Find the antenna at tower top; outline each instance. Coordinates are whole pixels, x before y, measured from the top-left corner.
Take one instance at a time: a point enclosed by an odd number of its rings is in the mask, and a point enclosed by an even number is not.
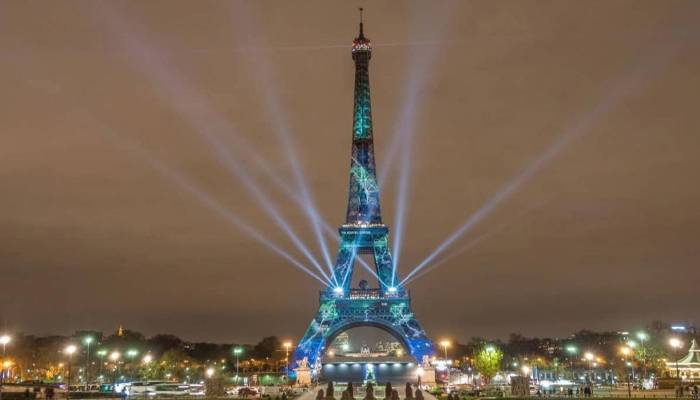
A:
[[[359,10],[360,20],[360,29],[359,38],[364,38],[363,31],[363,9],[364,8],[360,7],[357,9]]]

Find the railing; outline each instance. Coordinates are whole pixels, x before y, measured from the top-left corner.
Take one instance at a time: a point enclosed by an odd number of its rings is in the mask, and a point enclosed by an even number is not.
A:
[[[335,292],[323,291],[320,292],[322,298],[350,299],[351,300],[370,300],[391,299],[395,299],[407,297],[408,291],[404,290],[398,291],[386,291],[377,288],[373,289],[353,289],[355,288],[344,291]]]

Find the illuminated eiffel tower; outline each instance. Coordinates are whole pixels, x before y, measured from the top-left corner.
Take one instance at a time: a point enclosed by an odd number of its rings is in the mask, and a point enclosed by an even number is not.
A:
[[[388,245],[388,228],[382,222],[375,162],[368,67],[372,53],[370,40],[363,35],[363,24],[361,20],[359,34],[352,44],[352,58],[355,63],[355,80],[352,149],[348,203],[345,223],[340,228],[340,246],[334,269],[333,284],[321,292],[319,311],[306,331],[293,356],[293,361],[307,359],[310,366],[317,366],[321,355],[338,334],[357,326],[372,326],[386,331],[398,339],[419,364],[425,356],[431,356],[434,352],[434,346],[412,313],[410,305],[410,296],[397,278]],[[375,266],[374,275],[378,283],[377,288],[355,288],[351,287],[352,276],[355,259],[358,254],[369,254],[373,256]]]

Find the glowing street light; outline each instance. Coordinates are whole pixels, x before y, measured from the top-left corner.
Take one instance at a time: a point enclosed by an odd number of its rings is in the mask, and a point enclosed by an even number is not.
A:
[[[636,335],[640,342],[641,351],[640,355],[642,356],[641,362],[642,360],[643,372],[643,380],[646,380],[647,376],[647,372],[646,359],[647,353],[645,347],[645,342],[649,337],[649,335],[643,331],[639,331]]]
[[[628,361],[628,358],[633,352],[631,348],[627,346],[623,346],[620,350],[620,353],[624,356],[626,365],[630,368],[632,364]],[[631,375],[629,372],[627,375],[627,379],[628,397],[631,398],[631,384],[630,379]]]
[[[448,357],[447,352],[447,348],[451,345],[450,341],[446,340],[442,340],[439,345],[443,347],[445,360],[447,360]]]
[[[66,394],[66,399],[69,399],[71,382],[72,378],[72,358],[73,354],[77,351],[77,346],[75,345],[69,345],[64,349],[64,353],[68,355],[68,378]]]
[[[593,373],[593,362],[596,358],[594,354],[590,352],[586,352],[583,357],[588,361],[589,365],[589,378],[592,382],[593,381],[592,377]]]
[[[236,383],[238,382],[239,376],[239,358],[243,351],[243,348],[239,347],[235,347],[233,350],[233,354],[235,355],[236,359]]]
[[[90,383],[89,378],[90,356],[90,346],[94,339],[92,336],[86,336],[83,340],[86,346],[86,354],[85,375],[85,383],[88,384]]]
[[[3,356],[5,355],[6,347],[6,345],[10,343],[12,339],[10,335],[5,334],[5,335],[0,336],[0,344],[2,344],[3,348]]]
[[[207,369],[206,372],[207,377],[210,379],[212,378],[215,372],[215,369],[210,367],[210,368]]]
[[[679,366],[679,351],[682,347],[683,346],[683,342],[679,339],[675,337],[669,339],[669,341],[670,346],[674,349],[675,357],[676,361],[675,362],[676,366],[677,378],[680,379]]]
[[[523,374],[525,377],[529,377],[530,375],[531,370],[529,366],[525,365],[524,364],[521,368],[521,370]]]
[[[288,341],[283,344],[283,345],[285,349],[286,372],[286,378],[288,382],[289,380],[289,351],[292,345],[293,344],[289,341]]]
[[[2,368],[0,371],[0,388],[3,384],[4,382],[4,378],[6,367],[5,366],[6,346],[10,343],[12,339],[10,335],[5,334],[1,336],[0,337],[0,344],[2,344],[2,349],[3,363]],[[2,397],[2,392],[0,389],[0,400]]]
[[[110,353],[109,358],[115,365],[113,380],[113,383],[116,383],[119,369],[119,365],[118,360],[120,359],[121,355],[118,351],[112,351],[114,352]]]
[[[567,345],[565,349],[566,351],[569,355],[570,366],[571,374],[571,378],[573,382],[574,380],[574,368],[573,363],[574,355],[578,353],[578,348],[574,345]]]

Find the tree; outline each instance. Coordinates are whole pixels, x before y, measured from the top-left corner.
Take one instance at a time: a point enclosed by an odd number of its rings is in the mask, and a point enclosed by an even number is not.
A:
[[[178,337],[174,335],[168,334],[158,334],[148,339],[148,345],[150,349],[154,352],[159,354],[163,353],[168,350],[173,349],[179,349],[183,347],[183,341]]]
[[[488,344],[484,344],[474,356],[473,364],[476,371],[482,375],[485,383],[488,383],[496,374],[500,369],[501,360],[503,359],[503,352],[498,347]]]
[[[281,348],[281,343],[279,339],[275,336],[270,336],[262,339],[259,343],[254,346],[253,351],[253,355],[257,358],[264,359],[272,356],[275,351]]]

